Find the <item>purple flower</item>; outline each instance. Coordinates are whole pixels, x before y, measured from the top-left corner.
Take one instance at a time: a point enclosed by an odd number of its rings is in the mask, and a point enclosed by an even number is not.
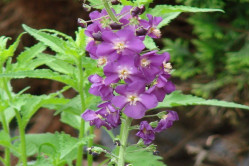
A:
[[[89,88],[89,93],[94,95],[99,96],[103,99],[101,100],[111,100],[114,95],[113,94],[113,89],[109,86],[105,85],[104,82],[103,78],[96,74],[89,76],[89,80],[92,84],[90,90]]]
[[[120,110],[115,109],[111,104],[110,102],[106,102],[104,103],[103,103],[97,106],[100,108],[102,108],[97,111],[98,115],[99,114],[106,118],[106,121],[109,125],[110,123],[110,126],[114,128],[120,125],[121,124],[120,115]]]
[[[172,126],[174,121],[179,120],[179,118],[177,112],[173,111],[166,111],[169,113],[163,117],[158,124],[158,126],[153,130],[156,132],[160,132],[166,129],[171,127]]]
[[[152,37],[153,38],[159,38],[161,37],[161,33],[159,29],[157,29],[158,24],[162,21],[162,18],[160,17],[153,17],[152,15],[148,14],[147,15],[147,16],[149,20],[148,22],[144,20],[141,20],[140,22],[144,27],[148,29],[148,36]]]
[[[106,85],[108,85],[112,83],[116,83],[120,80],[124,80],[128,83],[130,83],[134,81],[140,81],[144,80],[144,78],[141,72],[135,67],[134,62],[134,58],[130,58],[126,56],[122,56],[117,62],[111,62],[107,64],[104,68],[104,73],[106,77],[105,82]]]
[[[81,116],[85,121],[89,121],[90,122],[90,126],[97,126],[95,127],[99,128],[103,126],[105,126],[109,131],[111,128],[111,126],[104,121],[102,116],[96,112],[92,110],[87,109]]]
[[[110,31],[106,31],[102,33],[102,37],[103,41],[102,43],[98,45],[97,50],[97,52],[96,52],[98,56],[106,56],[108,55],[112,61],[114,61],[120,58],[121,55],[129,55],[139,54],[145,47],[143,43],[139,38],[135,36],[135,34],[132,30],[128,29],[125,28],[125,29],[120,30],[115,33]]]
[[[121,96],[114,96],[111,101],[113,105],[121,109],[121,111],[124,107],[124,113],[129,117],[136,119],[140,119],[144,116],[146,111],[153,108],[157,106],[158,103],[156,97],[153,95],[145,93],[145,84],[144,84],[140,82],[134,82],[134,83],[127,85],[123,85],[117,86],[115,90]]]
[[[94,11],[89,14],[89,16],[93,22],[98,24],[102,26],[100,27],[104,27],[103,28],[109,27],[110,21],[107,11],[104,9],[101,11],[101,13],[98,11]],[[115,15],[115,12],[112,8],[112,10]]]
[[[170,75],[162,74],[160,75],[159,75],[156,81],[153,86],[148,89],[147,92],[147,93],[152,94],[156,96],[158,101],[161,102],[164,100],[166,94],[169,94],[175,90],[175,86],[172,82],[167,79],[170,78]]]
[[[137,132],[136,136],[137,136],[143,139],[145,145],[149,145],[155,138],[155,134],[154,131],[150,125],[149,125],[147,121],[142,121],[140,124],[140,128],[139,132]]]
[[[152,82],[155,79],[156,75],[160,73],[163,60],[164,60],[164,56],[156,54],[157,51],[152,51],[143,55],[136,59],[136,65],[139,66],[140,69],[143,73],[145,77],[148,81],[148,83]]]

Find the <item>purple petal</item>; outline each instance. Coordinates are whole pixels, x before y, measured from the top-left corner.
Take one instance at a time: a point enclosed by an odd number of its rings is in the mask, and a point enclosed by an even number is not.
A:
[[[148,94],[142,94],[138,97],[140,98],[140,102],[148,109],[151,109],[156,107],[158,103],[157,99],[154,95]]]
[[[146,109],[144,105],[139,102],[137,102],[136,105],[133,105],[127,104],[124,110],[124,112],[127,116],[132,118],[135,119],[139,119],[143,118],[147,109]]]
[[[114,96],[111,101],[112,104],[117,107],[121,109],[127,104],[127,98],[124,96]]]
[[[103,42],[97,46],[96,54],[99,56],[108,56],[108,55],[113,53],[114,51],[115,53],[115,49],[113,48],[113,44],[105,42]]]
[[[81,116],[85,121],[91,121],[97,118],[97,113],[96,115],[95,111],[87,109]]]

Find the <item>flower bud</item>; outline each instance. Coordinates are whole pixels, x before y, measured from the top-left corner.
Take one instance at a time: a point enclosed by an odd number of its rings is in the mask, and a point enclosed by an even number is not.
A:
[[[139,7],[135,7],[131,12],[132,17],[135,17],[139,15],[141,9]]]
[[[123,25],[115,22],[114,22],[110,24],[111,29],[114,30],[120,30],[122,26]]]
[[[139,36],[143,36],[147,34],[147,30],[142,27],[140,27],[140,28],[136,30],[136,35]]]
[[[111,0],[111,4],[114,5],[116,5],[120,3],[120,1],[118,0]]]
[[[143,5],[139,7],[140,10],[139,15],[143,14],[145,11],[145,6]]]
[[[94,40],[99,41],[103,41],[101,32],[99,30],[97,33],[93,33],[92,35],[94,39]]]
[[[119,146],[121,146],[121,144],[119,140],[115,140],[114,143],[114,145]]]
[[[79,26],[83,27],[81,28],[86,28],[87,26],[87,22],[80,18],[78,18],[78,22],[77,20]]]
[[[153,153],[153,155],[159,155],[160,154],[159,151],[155,150]]]
[[[82,5],[83,9],[87,12],[90,12],[91,8],[91,6],[84,4]]]

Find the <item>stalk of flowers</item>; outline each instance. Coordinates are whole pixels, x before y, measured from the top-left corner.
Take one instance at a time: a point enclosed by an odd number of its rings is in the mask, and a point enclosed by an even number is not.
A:
[[[147,14],[148,21],[139,17],[145,10],[144,6],[138,7],[125,6],[118,15],[113,9],[114,14],[117,18],[119,23],[113,21],[104,8],[101,12],[97,11],[90,12],[90,16],[92,23],[86,27],[85,33],[89,38],[86,49],[89,53],[91,58],[96,59],[98,63],[98,67],[103,67],[103,75],[99,75],[95,74],[90,76],[89,80],[92,84],[89,93],[101,97],[103,101],[98,107],[101,108],[96,111],[87,109],[81,116],[85,121],[89,121],[91,126],[101,127],[105,127],[109,130],[118,126],[121,124],[121,113],[130,118],[135,119],[140,119],[144,117],[147,110],[153,109],[157,106],[158,102],[162,102],[165,96],[175,90],[175,86],[170,80],[172,67],[169,62],[170,56],[167,52],[160,54],[155,51],[147,51],[143,42],[146,35],[152,38],[161,38],[161,33],[157,26],[162,20],[162,17],[157,17]],[[178,116],[176,112],[172,111],[167,111],[168,114],[163,117],[159,122],[157,128],[152,128],[146,120],[141,122],[139,131],[136,135],[144,140],[145,145],[151,144],[155,137],[155,133],[160,132],[172,126],[174,121],[178,120]]]

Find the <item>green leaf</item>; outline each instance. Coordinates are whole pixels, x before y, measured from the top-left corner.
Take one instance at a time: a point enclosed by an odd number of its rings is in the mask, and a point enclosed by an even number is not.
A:
[[[126,0],[120,0],[120,2],[121,2],[123,6],[134,6],[135,5],[132,1]]]
[[[78,57],[79,56],[78,51],[79,51],[76,47],[75,42],[71,41],[73,40],[68,40],[66,41],[61,38],[56,36],[59,33],[56,33],[56,35],[50,34],[37,30],[31,28],[26,25],[23,24],[23,28],[31,35],[39,41],[41,41],[44,45],[48,46],[53,50],[56,52],[63,54],[65,56],[66,56],[71,59],[74,59],[74,57]],[[47,28],[46,31],[48,31]],[[80,52],[82,51],[81,49]]]
[[[21,33],[16,40],[12,45],[10,45],[8,49],[4,47],[6,47],[7,40],[10,38],[2,37],[0,39],[0,45],[1,43],[0,50],[0,64],[4,64],[5,61],[10,57],[14,56],[14,53],[16,50],[21,38],[24,33]]]
[[[98,9],[103,9],[103,7],[104,9],[103,4],[101,0],[88,0],[89,4],[90,2],[91,7]]]
[[[26,148],[28,156],[31,156],[39,153],[40,154],[44,154],[48,156],[49,158],[53,158],[50,160],[58,160],[62,161],[64,160],[73,162],[72,161],[76,158],[77,148],[80,144],[82,145],[86,144],[88,139],[93,136],[86,137],[81,140],[79,140],[76,138],[70,136],[70,135],[62,133],[54,133],[56,134],[48,133],[45,133],[41,134],[26,134]],[[18,148],[20,148],[20,141],[18,140],[14,145]]]
[[[78,130],[80,129],[81,119],[80,115],[76,115],[69,112],[63,112],[62,111],[61,116],[60,122],[61,121],[64,123],[69,125],[74,128]]]
[[[16,68],[15,66],[15,71],[22,70],[33,70],[30,68],[32,59],[36,57],[39,54],[43,52],[46,48],[45,44],[39,43],[35,45],[29,48],[28,48],[20,54],[18,55],[17,59]],[[27,65],[28,64],[30,65]]]
[[[159,160],[162,160],[162,157],[154,155],[152,151],[147,151],[146,149],[139,147],[135,145],[133,145],[126,148],[125,158],[126,162],[127,162],[135,166],[139,165],[142,166],[165,166],[165,164],[161,161]]]
[[[151,49],[149,50],[156,49],[157,49],[157,47],[154,41],[151,37],[147,36],[146,36],[144,41],[143,42],[146,48]]]
[[[221,101],[213,99],[208,100],[198,97],[195,96],[182,94],[180,91],[176,91],[166,96],[163,102],[159,103],[157,107],[155,108],[170,107],[182,106],[191,105],[207,105],[212,106],[229,107],[234,108],[249,109],[249,107],[247,106],[231,102],[223,101]]]
[[[162,17],[163,19],[163,20],[158,26],[158,28],[160,28],[168,24],[171,20],[175,18],[182,12],[224,12],[223,10],[219,9],[215,9],[201,8],[185,6],[180,6],[162,5],[156,5],[153,9],[149,9],[148,13],[154,15],[152,16]]]
[[[37,70],[27,71],[22,71],[12,72],[0,74],[0,79],[1,77],[14,78],[40,78],[49,79],[61,82],[71,86],[74,88],[76,88],[76,82],[70,78],[70,77],[66,75],[62,75],[52,71],[48,69],[35,69]]]

